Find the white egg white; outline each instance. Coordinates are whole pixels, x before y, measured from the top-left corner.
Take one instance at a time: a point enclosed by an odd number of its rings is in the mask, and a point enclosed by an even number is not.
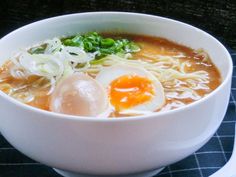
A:
[[[96,80],[89,76],[81,73],[74,73],[59,83],[56,88],[52,95],[50,103],[50,110],[54,112],[80,116],[98,117],[102,117],[104,118],[109,116],[110,111],[109,107],[109,103],[105,89]]]
[[[137,75],[139,76],[148,78],[152,83],[154,88],[154,95],[152,99],[150,100],[138,105],[131,108],[120,111],[119,113],[124,114],[144,114],[152,112],[162,107],[165,103],[165,95],[163,87],[159,80],[151,73],[143,68],[139,67],[126,65],[122,64],[118,64],[108,67],[104,68],[100,71],[96,77],[96,80],[104,86],[107,91],[111,82],[120,77],[126,75]]]

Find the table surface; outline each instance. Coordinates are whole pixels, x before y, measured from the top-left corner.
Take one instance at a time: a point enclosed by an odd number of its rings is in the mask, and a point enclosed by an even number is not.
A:
[[[173,2],[169,0],[149,0],[139,0],[135,1],[127,0],[108,1],[102,0],[82,0],[78,1],[68,0],[47,0],[43,3],[38,0],[33,1],[27,0],[18,1],[4,0],[0,0],[0,37],[19,27],[32,22],[38,20],[53,16],[70,13],[92,11],[125,11],[145,13],[163,16],[183,21],[189,23],[206,31],[213,35],[229,48],[236,50],[236,0],[220,1],[222,0],[198,2],[197,0],[180,0]],[[236,118],[235,100],[236,96],[236,52],[230,50],[233,60],[235,66],[233,80],[230,102],[225,118],[219,129],[209,142],[194,154],[179,162],[166,167],[157,177],[206,177],[222,167],[229,159],[232,151],[234,138],[234,129]],[[0,177],[60,177],[50,168],[32,160],[22,154],[15,149],[0,135]]]

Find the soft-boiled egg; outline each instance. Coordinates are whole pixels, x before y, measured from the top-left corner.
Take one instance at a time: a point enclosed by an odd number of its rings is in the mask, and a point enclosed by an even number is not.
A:
[[[109,99],[111,104],[116,111],[122,114],[141,114],[147,112],[152,112],[162,107],[165,103],[165,97],[164,90],[161,83],[159,81],[155,76],[143,68],[121,64],[117,64],[109,67],[104,68],[100,71],[96,77],[96,80],[104,86],[108,94]]]
[[[104,115],[104,114],[108,108],[108,101],[107,94],[104,89],[96,80],[89,76],[81,73],[74,73],[59,83],[56,87],[52,95],[50,103],[50,107],[51,111],[61,113],[73,115],[84,116],[95,116]]]

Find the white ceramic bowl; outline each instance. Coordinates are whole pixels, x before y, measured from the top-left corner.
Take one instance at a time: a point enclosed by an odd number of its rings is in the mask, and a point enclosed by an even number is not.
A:
[[[109,175],[132,174],[157,169],[180,160],[191,154],[205,144],[218,128],[226,112],[230,94],[232,67],[231,57],[223,45],[213,37],[205,32],[187,24],[165,18],[142,14],[115,12],[96,12],[94,13],[84,13],[61,16],[36,22],[18,29],[7,35],[0,40],[0,64],[1,64],[20,49],[50,38],[58,36],[75,34],[79,32],[95,31],[116,31],[165,37],[169,39],[193,48],[203,48],[208,52],[214,63],[219,69],[223,79],[222,84],[214,91],[206,97],[187,106],[172,111],[156,113],[146,116],[115,119],[105,119],[85,118],[53,113],[37,109],[23,104],[0,92],[0,129],[2,134],[13,146],[26,155],[37,161],[55,168],[64,170],[59,172],[69,176],[73,176],[71,172],[79,173],[99,175]]]

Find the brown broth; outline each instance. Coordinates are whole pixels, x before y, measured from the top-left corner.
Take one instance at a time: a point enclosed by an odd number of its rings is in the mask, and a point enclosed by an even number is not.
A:
[[[133,35],[131,34],[125,35],[118,34],[114,37],[121,38],[126,38],[132,40],[141,46],[141,50],[138,52],[133,54],[133,59],[140,59],[146,61],[152,61],[152,57],[157,55],[168,56],[185,55],[179,58],[180,62],[184,62],[188,61],[191,65],[191,67],[188,67],[186,72],[193,72],[202,70],[208,72],[209,76],[209,83],[205,85],[207,85],[210,89],[199,89],[195,90],[202,98],[214,90],[220,85],[221,81],[221,76],[219,71],[216,66],[212,63],[211,59],[204,61],[204,58],[191,48],[179,44],[161,37],[154,37],[142,35]],[[163,110],[168,110],[177,108],[178,106],[174,106],[168,107],[170,105],[181,102],[186,105],[191,103],[195,101],[195,100],[189,98],[185,98],[177,99],[179,98],[171,99],[166,98],[166,103],[162,109]],[[117,112],[113,112],[110,117],[114,117],[131,116],[129,115],[122,115]],[[161,111],[159,108],[157,112]],[[165,85],[163,85],[163,86],[165,90]]]
[[[214,64],[209,60],[205,61],[203,56],[199,55],[196,51],[190,48],[176,43],[163,38],[146,36],[142,35],[135,35],[125,34],[126,35],[117,34],[113,35],[107,34],[104,35],[107,36],[117,38],[126,38],[132,40],[138,44],[142,49],[138,52],[133,54],[133,59],[140,59],[144,61],[152,61],[153,57],[158,55],[165,56],[182,56],[178,58],[180,62],[188,62],[192,65],[186,68],[186,73],[191,72],[203,70],[208,72],[209,76],[209,83],[205,83],[210,89],[195,89],[196,93],[202,97],[208,94],[218,87],[221,82],[221,78],[220,73]],[[9,84],[13,88],[19,88],[22,84],[26,84],[28,86],[24,90],[30,89],[30,90],[34,89],[33,84],[41,78],[37,76],[26,79],[16,79],[11,76],[8,69],[14,64],[8,61],[0,68],[0,88],[3,91],[7,93],[6,89],[3,87],[1,85],[5,84]],[[45,110],[49,110],[50,96],[51,95],[47,95],[48,88],[39,90],[35,89],[36,96],[33,100],[26,104]],[[195,100],[188,98],[167,98],[166,103],[162,110],[167,110],[177,108],[178,106],[170,106],[171,104],[175,104],[180,102],[184,104],[179,106],[181,106],[194,102]],[[117,112],[113,112],[110,117],[115,117],[128,116],[126,115],[121,115]],[[166,84],[162,82],[164,89],[171,88],[165,85]],[[184,86],[184,80],[180,80]],[[175,89],[176,85],[175,85],[170,86]],[[42,82],[47,82],[46,80]]]

